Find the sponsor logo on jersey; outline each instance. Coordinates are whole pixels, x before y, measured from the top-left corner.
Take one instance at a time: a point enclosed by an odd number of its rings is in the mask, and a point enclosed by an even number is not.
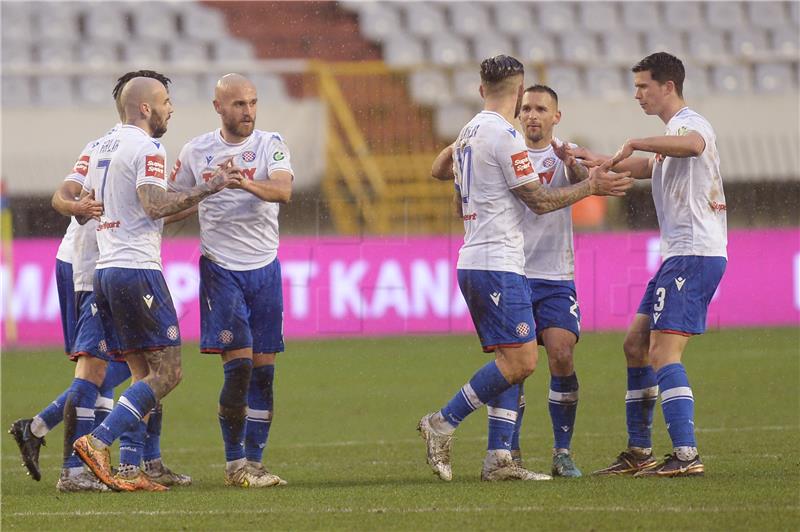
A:
[[[726,205],[725,203],[719,203],[715,201],[709,201],[709,206],[715,213],[719,213],[727,210]]]
[[[685,283],[686,279],[682,277],[679,277],[675,279],[675,283],[678,290],[680,292]]]
[[[284,152],[280,151],[275,151],[277,152],[274,152],[272,157],[274,161],[280,161],[286,158]]]
[[[164,179],[165,175],[165,162],[163,157],[159,155],[145,156],[145,176],[157,178]]]
[[[115,229],[120,227],[121,223],[120,221],[109,221],[98,224],[96,231],[99,232],[105,230],[111,229]]]
[[[170,175],[170,181],[175,181],[177,174],[180,169],[182,165],[181,161],[178,159],[173,167],[173,168]]]
[[[213,155],[206,155],[205,157],[207,164],[210,164],[214,157]]]
[[[495,292],[490,294],[490,297],[496,306],[499,306],[500,296],[501,298],[501,293],[499,292]]]
[[[248,179],[252,181],[255,179],[255,174],[257,170],[257,168],[253,167],[255,168],[242,168],[242,174]]]
[[[690,131],[686,126],[681,126],[677,131],[677,136],[683,136],[687,135]]]
[[[533,168],[526,150],[515,154],[511,155],[511,159],[515,174],[519,178],[523,178],[529,176],[533,173]]]
[[[152,294],[147,294],[143,296],[143,299],[148,308],[151,308],[152,303],[154,298]]]
[[[473,221],[477,220],[477,213],[470,213],[472,214],[467,214],[463,215],[463,221]]]
[[[555,171],[551,171],[549,172],[539,172],[538,175],[542,184],[550,184],[554,175]]]
[[[256,159],[256,155],[254,151],[246,151],[242,153],[242,160],[245,162],[252,162]],[[278,152],[276,152],[276,156]]]
[[[653,320],[654,324],[657,324],[657,322],[659,319],[661,315],[661,313],[660,312],[657,312],[653,313]]]
[[[73,173],[79,174],[85,177],[87,174],[89,168],[89,164],[90,156],[88,155],[82,155],[76,163],[73,169]]]
[[[513,128],[509,128],[505,131],[508,131],[515,139],[517,131]]]

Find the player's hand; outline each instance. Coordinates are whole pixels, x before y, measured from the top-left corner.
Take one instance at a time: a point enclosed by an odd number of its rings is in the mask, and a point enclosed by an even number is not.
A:
[[[588,168],[598,166],[607,160],[584,147],[579,146],[571,149],[572,155],[577,159],[579,159],[581,164]]]
[[[609,170],[615,163],[613,159],[608,159],[601,164],[590,169],[589,174],[589,179],[591,190],[593,195],[604,196],[625,196],[625,192],[632,187],[635,180],[630,177],[631,172],[615,173]]]
[[[635,151],[632,145],[632,141],[628,139],[612,158],[613,163],[612,166],[630,157]]]
[[[555,139],[551,140],[551,145],[557,157],[569,168],[574,168],[578,163],[572,147],[566,142],[558,145]]]
[[[79,199],[73,206],[73,216],[78,217],[85,220],[94,219],[99,221],[104,211],[103,204],[95,199],[95,192],[93,189],[89,194]]]
[[[213,192],[217,192],[225,188],[234,188],[241,183],[243,176],[241,169],[233,164],[233,159],[232,157],[219,164],[212,177],[207,183]]]

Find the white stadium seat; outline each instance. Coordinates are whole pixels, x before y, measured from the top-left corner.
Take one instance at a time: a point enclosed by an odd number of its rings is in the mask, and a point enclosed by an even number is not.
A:
[[[89,41],[85,41],[78,44],[77,49],[77,59],[83,67],[98,68],[113,65],[119,60],[119,53],[116,42]]]
[[[46,41],[40,41],[37,47],[38,63],[44,66],[53,67],[60,67],[74,63],[75,57],[72,42],[54,41],[48,40]]]
[[[569,66],[549,66],[546,72],[546,84],[551,87],[558,93],[560,97],[569,97],[581,95],[585,93],[583,82],[578,68]]]
[[[211,42],[211,55],[213,60],[218,63],[234,62],[249,62],[255,59],[255,53],[250,42],[241,39],[229,38],[224,38]]]
[[[130,10],[130,14],[133,31],[134,36],[138,39],[152,41],[167,41],[173,39],[178,30],[177,21],[177,16],[170,3],[154,2],[149,2],[147,10],[137,9]]]
[[[412,72],[409,80],[410,90],[413,99],[423,105],[434,105],[451,100],[449,80],[442,70],[436,69],[429,69]]]
[[[74,102],[74,88],[72,79],[68,76],[45,75],[34,78],[35,90],[36,98],[39,104],[46,106],[65,106]]]
[[[290,98],[287,90],[286,85],[281,77],[277,74],[265,73],[244,73],[255,85],[258,91],[259,99],[269,104],[269,102],[284,101]]]
[[[116,82],[116,77],[111,75],[90,74],[78,76],[77,81],[77,95],[82,103],[96,105],[109,105],[112,101],[112,89]]]
[[[453,72],[453,78],[452,82],[454,97],[460,101],[472,104],[480,104],[482,101],[479,91],[480,83],[480,73],[477,67],[463,67]],[[526,83],[528,83],[529,74],[526,70]]]
[[[719,65],[712,68],[712,76],[714,88],[720,92],[737,94],[747,92],[751,89],[752,84],[750,71],[746,66],[739,64],[731,64],[729,65]]]
[[[383,44],[383,56],[385,61],[389,66],[396,67],[403,67],[419,65],[425,63],[425,53],[423,45],[417,38],[406,34],[397,33],[389,36]]]
[[[198,76],[186,74],[180,74],[176,75],[170,75],[172,82],[169,89],[171,101],[178,106],[189,103],[193,103],[204,100],[209,101],[214,98],[210,98],[207,92],[201,89],[199,82]]]
[[[630,32],[628,31],[622,32],[613,31],[600,35],[601,48],[603,49],[603,58],[608,61],[618,64],[630,66],[634,64],[644,56],[641,43],[640,36],[637,32]]]
[[[644,33],[645,41],[645,55],[657,52],[668,52],[679,57],[684,57],[684,46],[682,33],[669,30],[653,30]]]
[[[438,137],[444,139],[451,141],[457,137],[462,127],[473,118],[476,113],[475,108],[469,105],[452,102],[448,102],[437,107],[434,120],[434,127]]]
[[[755,87],[758,92],[767,93],[778,93],[787,92],[793,89],[792,72],[792,68],[787,63],[767,63],[755,65]]]
[[[421,2],[408,2],[403,5],[405,13],[405,27],[408,32],[414,35],[422,37],[431,37],[449,30],[442,10],[437,6],[431,3]]]
[[[450,26],[453,32],[458,35],[468,37],[475,37],[492,30],[491,21],[488,10],[484,4],[480,4],[473,2],[453,2],[448,5],[447,11],[450,22]]]
[[[359,20],[359,29],[362,35],[366,38],[373,41],[384,41],[401,32],[402,23],[399,11],[389,4],[382,2],[369,2],[369,9],[364,9],[360,11]]]
[[[539,29],[552,33],[574,29],[576,25],[577,15],[574,6],[568,3],[554,2],[543,2],[536,4],[538,16],[535,17]]]
[[[748,31],[742,31],[732,32],[730,36],[730,51],[733,56],[740,58],[753,58],[767,54],[769,51],[766,34],[764,30],[754,28]]]
[[[3,73],[2,78],[2,105],[5,107],[19,107],[31,104],[31,84],[30,79],[26,76],[17,76]]]
[[[518,38],[517,53],[517,58],[524,63],[536,63],[554,61],[557,57],[554,37],[543,33],[534,32],[530,32]]]
[[[145,65],[159,63],[164,60],[164,55],[163,50],[164,46],[161,42],[155,41],[129,41],[121,44],[121,57],[122,61],[130,65]]]
[[[128,25],[127,13],[122,10],[114,2],[97,2],[89,5],[84,9],[83,16],[83,27],[86,40],[111,41],[122,41],[127,40],[130,36]]]
[[[510,39],[505,36],[490,32],[486,32],[474,38],[473,43],[473,58],[476,62],[480,62],[486,58],[495,56],[500,54],[513,55],[514,51],[513,45]]]
[[[580,26],[588,30],[595,32],[616,30],[619,26],[619,22],[621,14],[618,3],[614,2],[600,1],[592,1],[578,3]]]
[[[180,9],[178,13],[179,23],[184,37],[191,40],[209,42],[223,37],[228,34],[224,17],[219,11],[205,7],[195,2],[187,2],[185,3],[176,3],[175,6]]]
[[[721,61],[727,54],[724,39],[721,32],[712,30],[698,32],[688,32],[688,45],[689,55],[692,59],[697,61],[712,62]]]
[[[665,26],[677,30],[682,30],[684,31],[704,28],[705,24],[702,13],[702,7],[700,3],[687,1],[664,2],[664,20]]]
[[[686,73],[684,82],[683,93],[685,98],[692,98],[707,95],[710,91],[708,71],[706,67],[692,63],[684,63]]]
[[[70,42],[75,42],[81,39],[79,20],[78,4],[67,2],[49,2],[45,3],[35,3],[36,9],[34,17],[35,25],[35,30],[40,37],[53,41]]]
[[[706,19],[709,27],[724,30],[741,31],[746,27],[746,23],[743,9],[740,2],[713,1],[705,2],[706,10]]]
[[[13,41],[2,43],[2,67],[23,67],[30,66],[33,62],[33,57],[32,48],[30,44],[24,41],[19,42]]]
[[[28,2],[4,2],[2,5],[2,17],[0,17],[0,33],[2,37],[2,42],[4,46],[11,43],[26,43],[35,39],[36,35],[33,29],[33,17]]]
[[[796,28],[789,26],[783,26],[772,30],[772,49],[778,54],[791,59],[797,60],[800,49],[800,34]]]
[[[597,39],[593,33],[577,30],[578,31],[559,32],[560,50],[560,56],[564,61],[576,63],[587,63],[595,61],[599,55]]]
[[[633,88],[632,83],[626,83],[627,73],[620,68],[613,68],[605,66],[594,66],[587,68],[585,73],[586,85],[590,94],[607,98],[620,99],[628,95],[633,93]]]
[[[786,11],[784,8],[784,2],[772,1],[759,1],[757,2],[751,1],[746,3],[746,8],[750,24],[755,27],[765,29],[770,29],[788,24],[788,20]]]
[[[528,3],[518,2],[492,2],[492,9],[494,16],[494,24],[497,30],[507,35],[516,36],[520,36],[529,35],[534,32],[536,25]]]
[[[177,65],[194,66],[203,66],[209,61],[208,48],[207,44],[203,42],[179,40],[167,44],[166,49],[166,59],[173,64]]]
[[[469,51],[464,40],[452,35],[446,34],[439,34],[432,37],[429,42],[429,54],[430,62],[436,65],[445,66],[457,65],[467,63],[470,59]]]
[[[622,5],[623,22],[625,27],[633,30],[640,31],[651,28],[663,27],[658,7],[660,5],[653,2],[623,2]]]

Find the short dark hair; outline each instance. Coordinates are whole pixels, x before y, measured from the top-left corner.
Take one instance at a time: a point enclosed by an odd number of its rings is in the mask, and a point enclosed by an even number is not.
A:
[[[550,87],[545,85],[538,84],[534,84],[525,89],[524,93],[531,92],[546,93],[550,95],[557,104],[558,102],[558,96],[556,92]]]
[[[155,79],[163,84],[166,89],[169,89],[168,85],[171,83],[171,79],[155,71],[149,70],[139,70],[126,73],[119,78],[118,78],[117,82],[112,91],[112,95],[115,101],[118,100],[120,93],[127,82],[136,77],[143,77]]]
[[[683,83],[685,78],[685,70],[683,64],[680,59],[666,52],[658,52],[647,56],[631,68],[632,72],[636,73],[638,72],[649,71],[653,80],[663,84],[671,80],[675,86],[677,95],[682,98]]]
[[[481,79],[483,83],[493,84],[501,82],[511,77],[519,75],[524,75],[524,67],[522,63],[515,58],[510,56],[501,54],[482,61],[480,71]]]

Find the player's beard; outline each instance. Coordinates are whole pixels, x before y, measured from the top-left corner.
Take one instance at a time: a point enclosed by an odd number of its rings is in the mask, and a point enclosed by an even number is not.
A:
[[[255,120],[253,117],[249,122],[245,122],[240,120],[229,120],[225,122],[226,129],[238,137],[244,138],[245,137],[249,137],[252,133],[254,129],[255,125]]]
[[[167,123],[169,116],[165,117],[161,116],[157,111],[153,111],[150,118],[149,125],[152,132],[151,136],[154,138],[160,138],[166,133],[167,129]]]

